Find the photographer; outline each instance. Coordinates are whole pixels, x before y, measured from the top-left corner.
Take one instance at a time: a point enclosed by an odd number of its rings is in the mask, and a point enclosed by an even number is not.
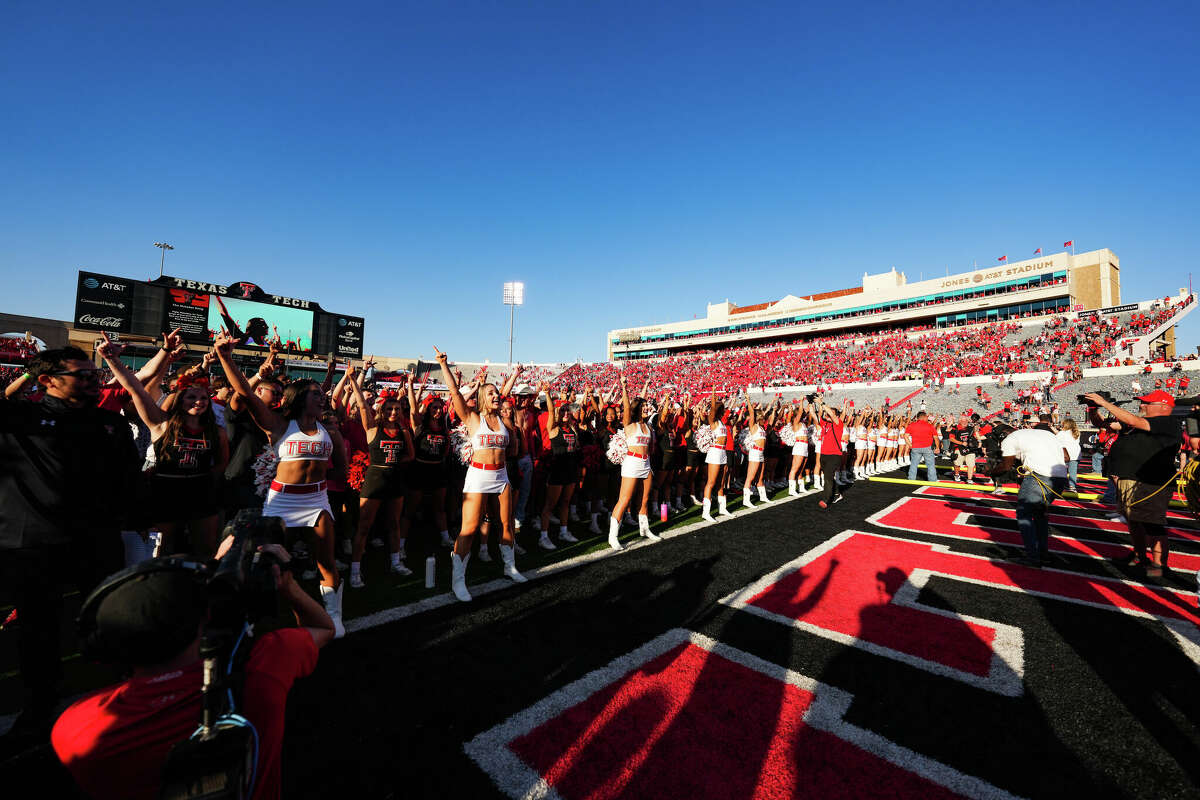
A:
[[[1120,434],[1109,452],[1109,472],[1116,482],[1116,498],[1119,512],[1127,521],[1134,550],[1119,561],[1145,569],[1147,577],[1160,577],[1167,567],[1168,547],[1166,532],[1166,513],[1173,491],[1181,439],[1180,420],[1171,417],[1176,399],[1164,391],[1154,391],[1139,398],[1141,416],[1124,410],[1101,395],[1093,393],[1080,396],[1088,403],[1089,418],[1097,428],[1104,429],[1114,422],[1121,424]],[[1109,412],[1110,419],[1101,419],[1099,409]]]
[[[148,572],[119,584],[96,606],[93,636],[106,653],[112,653],[133,672],[130,680],[77,701],[60,716],[50,737],[57,756],[89,796],[100,798],[157,798],[165,764],[173,746],[191,736],[201,718],[203,670],[200,648],[204,626],[211,618],[208,590],[195,574],[175,569]],[[270,567],[276,581],[278,595],[292,606],[299,627],[277,629],[254,640],[243,668],[241,713],[256,728],[258,755],[253,797],[269,798],[281,796],[281,751],[287,694],[296,679],[311,674],[317,664],[318,650],[334,638],[334,625],[325,610],[299,587],[285,566],[291,557],[281,545],[269,544],[257,549],[277,562]],[[229,549],[232,537],[223,542],[219,556]]]
[[[1067,482],[1066,454],[1062,444],[1050,427],[1050,415],[1042,415],[1036,427],[1016,430],[1006,436],[1001,444],[1001,460],[991,473],[997,482],[1020,459],[1023,468],[1016,506],[1017,523],[1026,551],[1025,557],[1017,560],[1029,566],[1042,567],[1048,554],[1048,526],[1047,511],[1056,495],[1065,491]]]

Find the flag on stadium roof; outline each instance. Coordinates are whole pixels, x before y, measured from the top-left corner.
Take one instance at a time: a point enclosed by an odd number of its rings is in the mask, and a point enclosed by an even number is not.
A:
[[[1007,255],[1006,255],[999,257],[997,260],[1001,262],[1006,262],[1007,258]]]
[[[1034,255],[1037,255],[1042,254],[1042,248],[1039,247],[1034,251]]]
[[[1064,247],[1073,247],[1073,240],[1069,240],[1069,241],[1064,242]]]

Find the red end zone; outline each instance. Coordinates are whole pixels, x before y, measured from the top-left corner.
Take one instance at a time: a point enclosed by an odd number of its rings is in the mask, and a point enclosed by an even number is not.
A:
[[[1200,621],[1195,594],[1048,569],[1040,569],[948,551],[945,546],[848,530],[720,602],[829,639],[1012,697],[1023,693],[1024,638],[1019,628],[925,606],[916,601],[922,588],[933,574],[1004,590],[1027,593],[1162,621],[1191,660],[1200,664]]]
[[[843,717],[853,698],[844,691],[685,630],[674,630],[561,690],[466,744],[465,750],[509,796],[559,798],[563,800],[685,797],[692,799],[895,796],[919,798],[1012,797],[1006,792],[846,722]]]

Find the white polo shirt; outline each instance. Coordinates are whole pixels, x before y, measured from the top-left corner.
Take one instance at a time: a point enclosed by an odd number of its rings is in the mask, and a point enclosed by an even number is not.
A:
[[[1033,429],[1021,429],[1009,434],[1003,441],[1001,447],[1001,456],[1015,456],[1028,468],[1039,475],[1065,478],[1069,476],[1063,454],[1063,444],[1054,433],[1045,430]]]

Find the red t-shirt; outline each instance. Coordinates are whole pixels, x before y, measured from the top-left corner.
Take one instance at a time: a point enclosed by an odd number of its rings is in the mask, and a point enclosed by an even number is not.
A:
[[[158,675],[135,678],[77,701],[59,717],[50,736],[55,752],[83,790],[92,798],[157,798],[159,791],[159,766],[164,764],[172,745],[194,733],[201,716],[202,661],[198,661],[184,668]],[[256,727],[259,738],[258,778],[254,798],[277,798],[281,796],[281,751],[287,694],[296,679],[312,674],[319,654],[311,635],[302,628],[287,628],[268,633],[255,643],[245,668],[245,682],[240,712]]]
[[[130,396],[127,390],[119,386],[101,388],[97,404],[97,407],[117,413],[121,413],[126,402],[130,401]]]
[[[842,455],[841,439],[843,427],[842,422],[834,422],[827,419],[822,419],[821,423],[822,435],[820,451],[821,455]]]
[[[914,449],[921,448],[928,448],[932,447],[935,431],[934,426],[926,420],[915,420],[907,426],[906,432],[912,439],[912,446]]]

